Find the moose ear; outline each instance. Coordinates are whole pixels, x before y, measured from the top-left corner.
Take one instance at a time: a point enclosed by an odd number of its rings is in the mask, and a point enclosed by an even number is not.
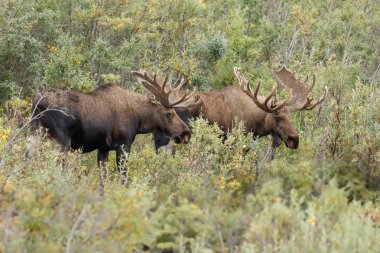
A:
[[[172,111],[167,111],[169,112],[165,112],[167,113],[165,114],[168,120],[171,120],[173,118],[174,114]]]

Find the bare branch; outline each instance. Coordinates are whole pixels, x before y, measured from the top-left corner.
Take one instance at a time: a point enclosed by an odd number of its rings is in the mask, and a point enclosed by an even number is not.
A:
[[[75,232],[78,228],[84,217],[87,206],[88,204],[86,199],[85,201],[79,215],[78,216],[76,220],[71,229],[67,239],[66,248],[66,253],[70,253],[71,251],[71,243],[73,239]]]

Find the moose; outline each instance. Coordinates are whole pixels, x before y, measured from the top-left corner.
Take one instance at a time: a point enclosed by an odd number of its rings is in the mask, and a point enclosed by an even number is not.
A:
[[[66,91],[59,89],[51,89],[35,97],[32,106],[32,117],[30,135],[26,155],[30,158],[32,146],[38,138],[37,129],[41,126],[47,129],[48,136],[60,144],[62,152],[66,152],[72,149],[79,149],[84,153],[97,150],[97,161],[99,166],[100,188],[101,195],[104,185],[105,165],[108,158],[109,151],[115,150],[118,169],[121,170],[121,163],[122,155],[129,152],[136,135],[148,133],[158,130],[174,139],[178,143],[188,144],[191,134],[190,129],[179,117],[174,109],[199,103],[199,97],[195,95],[195,90],[191,93],[187,91],[178,96],[181,85],[173,89],[171,84],[160,86],[142,83],[155,97],[150,97],[127,90],[115,84],[109,84],[103,85],[88,93],[81,93],[73,91]],[[133,71],[132,75],[137,77],[142,76],[150,76],[146,73]]]
[[[200,114],[212,124],[217,123],[226,134],[232,129],[234,120],[236,117],[244,122],[245,128],[247,132],[252,132],[255,137],[260,137],[270,135],[272,136],[272,147],[278,147],[282,140],[289,149],[298,149],[299,137],[298,133],[291,122],[290,113],[294,111],[310,110],[323,102],[327,93],[326,87],[324,93],[315,103],[308,95],[315,84],[315,75],[311,84],[307,86],[299,79],[295,78],[295,74],[282,65],[277,69],[273,71],[277,82],[273,87],[268,97],[258,96],[261,83],[259,82],[254,92],[250,87],[249,83],[239,68],[234,68],[234,73],[239,82],[239,86],[228,86],[220,90],[208,92],[196,92],[202,102],[182,109],[178,109],[177,112],[184,122],[188,122],[188,117],[198,117]],[[156,149],[168,143],[171,138],[161,131],[157,130],[154,133],[154,138]],[[277,83],[287,90],[288,96],[284,101],[275,101],[274,95],[278,87]],[[307,82],[307,77],[304,82]]]

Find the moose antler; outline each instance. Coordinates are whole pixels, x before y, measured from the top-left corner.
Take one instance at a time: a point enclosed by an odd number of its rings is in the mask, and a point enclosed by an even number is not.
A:
[[[310,91],[314,87],[315,83],[315,75],[313,75],[313,80],[311,84],[307,86],[305,85],[308,80],[308,75],[302,83],[301,78],[297,79],[294,72],[292,72],[282,65],[276,70],[274,70],[274,74],[277,81],[282,86],[289,91],[290,90],[294,93],[294,104],[289,108],[293,111],[310,110],[317,106],[318,104],[322,103],[326,96],[327,92],[327,87],[325,87],[324,93],[317,101],[313,102],[313,98],[308,96]]]
[[[189,107],[197,105],[202,103],[200,96],[195,94],[196,92],[196,88],[190,93],[187,91],[181,94],[180,91],[185,82],[183,77],[181,80],[179,85],[173,89],[171,83],[171,79],[169,74],[167,73],[164,80],[162,78],[159,72],[155,73],[152,77],[152,74],[144,70],[138,71],[131,71],[132,75],[136,77],[141,84],[155,96],[153,97],[163,105],[168,108]]]
[[[260,102],[257,97],[261,82],[259,81],[257,86],[254,92],[252,92],[252,90],[247,79],[244,76],[240,68],[234,67],[234,73],[238,80],[241,88],[252,100],[258,107],[266,112],[271,113],[276,113],[289,103],[293,96],[291,90],[289,91],[288,98],[273,107],[268,106],[268,103],[273,96],[277,88],[277,84],[274,85],[270,93],[264,100],[264,102]]]

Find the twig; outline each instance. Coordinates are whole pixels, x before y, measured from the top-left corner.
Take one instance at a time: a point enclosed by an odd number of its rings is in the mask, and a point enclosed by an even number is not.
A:
[[[74,252],[78,251],[81,247],[87,243],[92,237],[98,235],[102,235],[109,231],[113,229],[115,225],[121,216],[121,213],[119,213],[117,217],[113,220],[109,226],[104,229],[99,231],[100,230],[94,230],[95,226],[95,222],[92,224],[90,233],[89,234],[85,239],[83,239],[80,245],[78,245]]]
[[[286,53],[285,58],[286,56],[285,63],[287,63],[289,61],[292,56],[292,53],[298,36],[298,31],[295,31],[293,35],[292,41],[290,43],[288,50],[286,50]]]
[[[88,204],[86,199],[85,201],[82,208],[80,213],[77,218],[74,224],[69,233],[66,245],[66,253],[70,253],[71,251],[70,252],[71,244],[72,239],[73,241],[74,234],[77,229],[78,228],[81,221],[82,221],[85,214],[86,208]]]
[[[380,69],[380,62],[373,74],[369,80],[371,83],[376,77],[376,76]]]

